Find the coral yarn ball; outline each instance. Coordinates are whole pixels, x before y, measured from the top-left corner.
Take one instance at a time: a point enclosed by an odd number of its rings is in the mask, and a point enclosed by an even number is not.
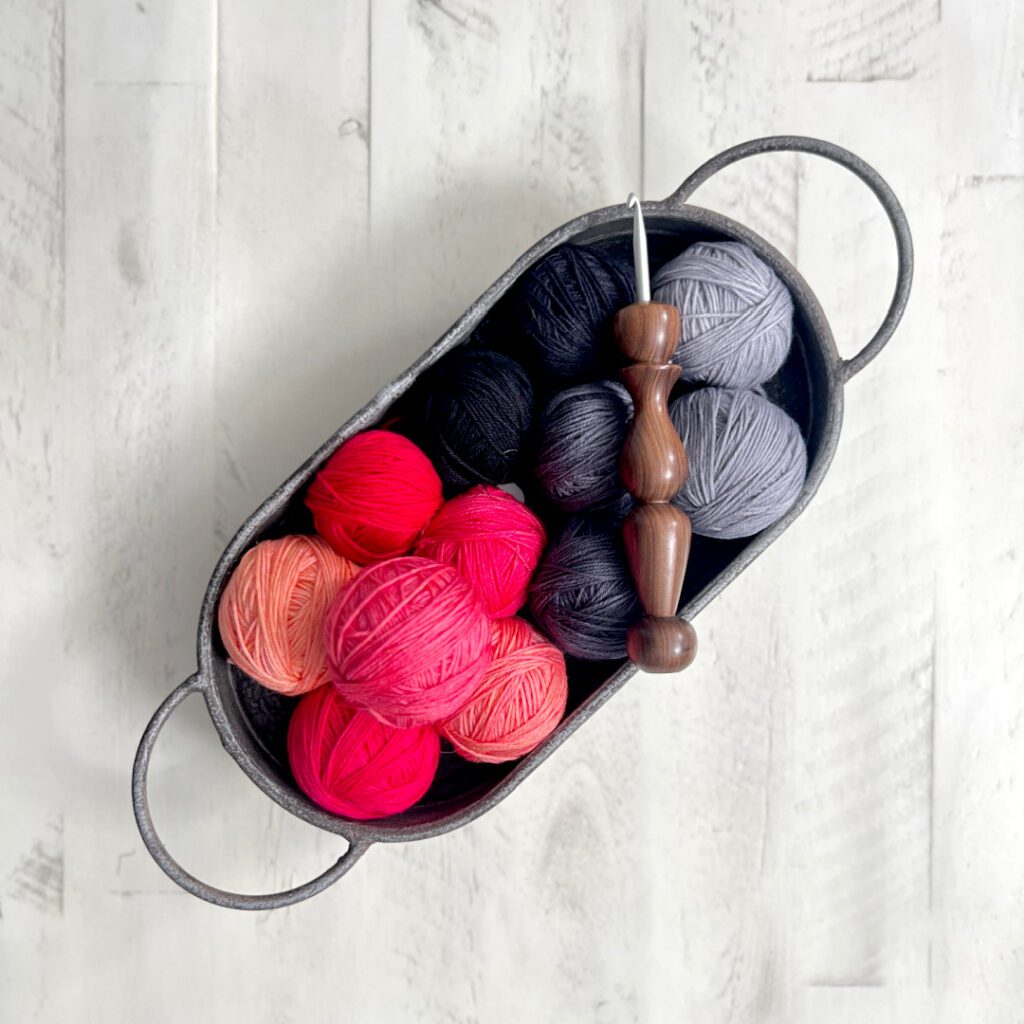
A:
[[[493,622],[491,631],[493,659],[480,684],[460,711],[442,726],[442,732],[458,753],[470,761],[498,763],[519,758],[533,750],[555,729],[565,713],[568,694],[567,672],[563,654],[530,625],[517,617]]]
[[[491,661],[488,619],[477,594],[453,567],[413,555],[371,565],[343,588],[328,611],[325,626],[325,642],[331,679],[341,696],[353,706],[368,711],[387,724],[403,727],[434,723],[451,716],[472,694]]]
[[[292,697],[327,683],[328,673],[322,626],[328,609],[340,589],[360,571],[355,564],[334,552],[328,544],[316,537],[296,535],[261,542],[244,554],[225,588],[218,607],[218,629],[230,660],[249,676],[269,689]]]
[[[441,481],[427,456],[407,438],[387,431],[371,430],[354,436],[344,443],[317,474],[306,495],[305,502],[313,514],[316,530],[340,554],[361,565],[408,553],[420,533],[441,506],[443,499]]]
[[[354,710],[329,686],[310,692],[299,702],[289,724],[287,748],[291,769],[300,788],[315,804],[332,813],[355,819],[379,818],[404,811],[421,799],[431,785],[439,762],[440,744],[436,731],[430,727],[400,729],[383,724],[367,712]]]
[[[526,603],[528,586],[546,542],[545,530],[540,520],[525,505],[510,494],[496,487],[481,484],[447,502],[429,525],[415,547],[415,554],[451,565],[475,588],[488,614],[495,618],[511,616]]]

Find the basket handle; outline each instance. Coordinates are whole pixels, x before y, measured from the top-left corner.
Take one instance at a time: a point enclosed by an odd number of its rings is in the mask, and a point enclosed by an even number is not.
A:
[[[890,304],[882,323],[867,344],[854,356],[839,363],[839,372],[844,381],[861,371],[886,345],[902,318],[910,294],[914,261],[912,239],[905,213],[891,188],[875,169],[850,151],[827,141],[805,136],[773,136],[747,141],[725,150],[696,169],[664,203],[670,208],[677,209],[683,206],[698,187],[719,171],[732,164],[751,156],[772,152],[798,152],[825,158],[847,169],[863,181],[878,199],[891,225],[895,238],[898,261],[896,283]]]
[[[187,871],[171,856],[155,830],[148,801],[148,774],[152,750],[165,723],[176,708],[190,695],[205,690],[204,678],[198,672],[184,681],[164,700],[151,719],[142,737],[135,758],[132,781],[132,796],[135,815],[143,841],[155,861],[170,878],[189,893],[215,905],[239,910],[270,910],[298,903],[324,890],[348,872],[368,848],[370,843],[353,841],[343,855],[319,876],[297,887],[281,892],[258,895],[237,894],[220,889],[203,882]]]

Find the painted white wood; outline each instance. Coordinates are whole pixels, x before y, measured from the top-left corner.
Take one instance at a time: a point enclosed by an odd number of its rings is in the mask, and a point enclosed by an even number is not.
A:
[[[472,3],[461,0],[317,0],[298,6],[246,0],[0,0],[0,488],[4,710],[0,724],[0,1020],[704,1021],[940,1024],[1024,1020],[1021,632],[1021,308],[1024,190],[1024,27],[1014,2],[810,0],[775,6],[741,0]],[[700,617],[701,658],[680,678],[639,677],[498,809],[460,832],[410,847],[376,848],[336,890],[288,911],[248,916],[219,911],[182,894],[148,860],[131,821],[127,777],[138,734],[162,695],[191,670],[198,602],[217,553],[256,503],[366,398],[428,345],[514,257],[551,226],[638,189],[664,196],[700,161],[742,138],[782,131],[830,137],[876,163],[908,207],[918,254],[915,297],[893,346],[849,386],[841,448],[817,499],[791,530]],[[895,263],[883,218],[856,181],[809,158],[774,156],[731,169],[696,198],[756,228],[801,266],[831,318],[841,350],[852,355],[882,315]],[[291,886],[322,869],[341,846],[269,805],[220,749],[198,699],[171,722],[154,759],[153,811],[181,862],[218,885],[252,891]]]

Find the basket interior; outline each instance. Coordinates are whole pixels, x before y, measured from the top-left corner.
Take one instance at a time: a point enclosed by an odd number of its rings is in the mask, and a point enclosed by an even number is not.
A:
[[[267,775],[308,807],[308,819],[346,835],[363,828],[338,818],[336,829],[297,789],[288,767],[285,746],[288,720],[295,702],[264,689],[229,664],[214,627],[215,679],[228,721],[254,761]],[[812,471],[822,449],[826,432],[828,352],[814,335],[810,318],[793,287],[795,310],[794,342],[784,367],[764,387],[769,398],[784,408],[799,426],[808,445],[808,468]],[[443,744],[439,769],[431,789],[420,803],[405,813],[373,824],[376,832],[401,838],[404,833],[443,829],[446,821],[458,823],[511,773],[521,769],[521,762],[493,765],[471,764]],[[683,593],[684,605],[728,567],[757,537],[723,541],[694,536]],[[568,657],[569,693],[567,716],[553,737],[527,759],[538,763],[559,740],[557,733],[568,728],[578,712],[622,666],[624,661],[586,662]],[[647,222],[651,273],[694,242],[724,240],[730,237],[674,218],[653,216]],[[574,237],[573,242],[595,246],[627,262],[632,260],[631,223],[622,219]],[[304,489],[296,493],[284,511],[254,539],[262,540],[297,532],[313,533],[312,518],[303,504]],[[500,334],[502,326],[514,323],[510,311],[511,293],[495,304],[486,322]],[[550,527],[552,518],[547,509],[537,508],[538,499],[529,477],[514,481]],[[402,418],[402,398],[383,414],[381,421]],[[508,331],[506,344],[515,345],[514,333]]]

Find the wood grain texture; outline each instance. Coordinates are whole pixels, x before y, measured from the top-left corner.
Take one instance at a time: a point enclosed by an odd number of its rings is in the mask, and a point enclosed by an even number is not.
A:
[[[310,1],[300,14],[268,1],[0,0],[0,492],[5,713],[0,724],[0,1021],[540,1021],[942,1024],[1022,1020],[1021,596],[1022,322],[1018,292],[1024,269],[1024,37],[1017,3],[913,0],[766,5],[750,0],[476,3],[466,0]],[[191,669],[198,600],[222,544],[255,504],[327,434],[424,348],[535,238],[575,214],[638,193],[665,196],[700,161],[735,141],[780,130],[830,137],[875,163],[908,207],[918,255],[915,295],[895,341],[848,388],[844,431],[834,465],[815,502],[786,535],[700,616],[701,658],[680,677],[638,677],[501,807],[460,832],[410,847],[375,848],[336,890],[288,911],[248,916],[215,910],[180,893],[147,859],[130,818],[127,777],[135,742],[156,702]],[[894,256],[882,217],[855,181],[808,158],[776,156],[735,166],[696,198],[747,223],[798,262],[831,318],[841,352],[850,356],[875,328],[891,288]],[[214,883],[250,891],[298,884],[338,855],[340,843],[295,822],[262,797],[222,751],[198,699],[171,722],[153,760],[153,811],[176,856]]]

